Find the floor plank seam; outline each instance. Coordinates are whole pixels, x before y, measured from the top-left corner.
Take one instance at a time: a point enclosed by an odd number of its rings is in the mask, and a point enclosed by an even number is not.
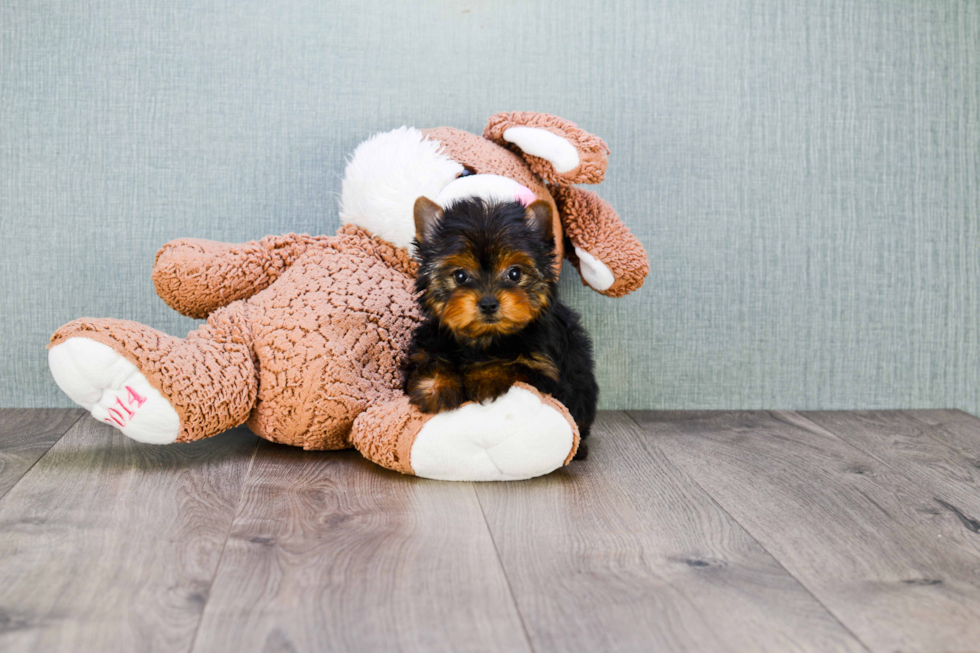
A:
[[[792,578],[848,633],[869,653],[874,653],[873,649],[858,636],[848,625],[841,621],[838,615],[829,607],[799,578],[787,569],[780,559],[760,541],[756,535],[733,515],[692,475],[676,462],[665,451],[658,449],[657,454],[670,461],[672,465],[686,476],[692,484],[701,489],[710,500],[751,538],[788,576]],[[623,411],[642,434],[646,433],[645,428],[633,417],[632,411]],[[642,446],[647,446],[646,439],[641,437]]]
[[[221,568],[226,547],[238,516],[242,508],[243,501],[248,482],[257,454],[261,440],[256,436],[252,455],[242,483],[242,486],[234,512],[230,521],[227,533],[222,544],[214,572],[208,586],[208,596],[203,606],[188,649],[188,653],[192,653],[196,645],[196,640],[203,622],[206,611],[210,602],[214,585]]]
[[[0,495],[0,501],[16,487],[31,471],[41,460],[45,458],[54,446],[59,442],[86,416],[86,412],[81,412],[76,420],[72,421],[70,425],[52,442],[41,456],[31,464],[9,488]]]
[[[523,631],[529,650],[534,653],[535,649],[525,622],[524,617],[516,598],[511,582],[504,565],[494,537],[487,518],[486,513],[479,495],[475,487],[471,483],[471,488],[479,505],[486,529],[489,536],[502,573],[506,582],[509,593]]]

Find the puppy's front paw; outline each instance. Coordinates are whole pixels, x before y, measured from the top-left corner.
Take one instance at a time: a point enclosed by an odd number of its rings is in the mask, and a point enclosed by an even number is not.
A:
[[[410,380],[407,390],[411,403],[424,413],[437,413],[454,409],[460,406],[466,399],[462,382],[458,376],[444,373],[434,373],[427,375],[417,375]]]
[[[487,384],[473,383],[466,383],[466,395],[471,400],[480,403],[484,403],[492,401],[506,393],[513,384],[509,382],[499,381]]]
[[[480,403],[491,401],[507,393],[510,388],[520,379],[511,366],[504,364],[490,363],[476,364],[465,371],[464,384],[467,397],[471,400]]]

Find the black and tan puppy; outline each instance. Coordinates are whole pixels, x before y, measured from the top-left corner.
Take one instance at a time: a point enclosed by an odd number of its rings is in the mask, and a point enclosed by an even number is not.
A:
[[[498,203],[477,199],[457,201],[445,210],[423,196],[415,204],[416,254],[420,267],[415,285],[425,320],[414,332],[408,359],[406,390],[412,403],[424,412],[431,413],[454,409],[467,400],[485,402],[504,394],[518,380],[561,400],[577,423],[582,439],[587,436],[595,416],[598,388],[594,378],[591,340],[579,323],[579,315],[558,301],[551,207],[541,200],[526,207],[518,202]],[[584,458],[588,450],[582,443],[575,458]]]

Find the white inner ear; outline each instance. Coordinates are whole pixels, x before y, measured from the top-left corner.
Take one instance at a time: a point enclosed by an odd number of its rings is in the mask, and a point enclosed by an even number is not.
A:
[[[520,189],[525,188],[514,180],[499,175],[487,174],[479,174],[459,178],[451,182],[435,197],[435,201],[445,209],[454,201],[474,197],[505,202],[511,202],[516,201]]]
[[[586,282],[594,289],[600,291],[604,291],[611,287],[615,280],[613,273],[607,266],[586,251],[578,247],[575,247],[575,252],[579,260],[579,267],[581,275]]]
[[[503,139],[516,145],[524,152],[545,159],[550,162],[558,173],[569,172],[579,166],[580,160],[577,150],[569,141],[564,138],[544,129],[531,127],[520,126],[508,128],[503,134]]]

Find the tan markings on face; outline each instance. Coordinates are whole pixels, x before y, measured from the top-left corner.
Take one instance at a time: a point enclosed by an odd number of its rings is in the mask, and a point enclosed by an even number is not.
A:
[[[422,300],[426,308],[434,314],[442,316],[446,310],[448,301],[439,298],[451,296],[457,286],[453,275],[456,270],[463,269],[469,274],[479,266],[476,260],[469,252],[461,252],[436,261],[434,267],[436,271],[432,276],[430,282],[431,290],[424,296]]]
[[[516,266],[522,270],[522,276],[517,283],[520,290],[515,292],[522,293],[514,298],[513,304],[522,306],[525,301],[531,305],[529,309],[531,317],[521,323],[519,316],[514,315],[513,319],[523,325],[536,317],[541,310],[547,308],[549,302],[548,295],[548,285],[541,277],[534,260],[525,252],[518,250],[505,250],[498,255],[494,263],[496,273],[501,276],[506,275],[511,267]],[[504,299],[501,295],[498,300],[504,303]]]
[[[470,327],[478,326],[480,313],[477,304],[480,298],[480,293],[472,289],[462,288],[457,288],[443,307],[439,314],[441,322],[448,328],[455,332],[466,335]]]
[[[518,331],[534,319],[538,313],[527,295],[523,290],[515,288],[502,290],[496,294],[500,305],[499,313],[501,323],[507,325],[509,333]]]
[[[461,269],[471,273],[475,271],[479,268],[479,263],[469,250],[448,256],[444,259],[439,266],[440,268]]]
[[[496,314],[488,317],[479,310],[478,303],[486,289],[480,289],[458,285],[454,279],[454,273],[462,268],[471,278],[479,279],[481,267],[472,249],[455,253],[437,262],[438,272],[432,280],[432,286],[442,292],[431,292],[425,301],[428,309],[438,316],[442,324],[462,339],[477,340],[517,333],[548,307],[548,284],[537,275],[529,272],[536,270],[534,260],[526,252],[506,248],[495,253],[492,264],[496,280],[492,282],[496,287],[493,294],[501,305]],[[522,278],[511,287],[500,287],[500,280],[512,266],[521,267]]]
[[[494,262],[494,268],[497,275],[502,274],[514,266],[521,268],[524,272],[535,269],[535,265],[533,259],[524,252],[516,251],[505,251],[498,256]]]
[[[423,300],[426,308],[431,312],[438,315],[441,315],[445,307],[445,303],[438,300],[432,296],[432,293],[427,293]]]
[[[479,310],[477,303],[482,295],[472,289],[458,288],[445,304],[439,314],[440,320],[446,327],[461,336],[473,339],[496,335],[508,335],[518,332],[536,317],[547,303],[546,295],[535,297],[538,301],[532,302],[526,292],[519,288],[499,290],[495,295],[501,304],[494,321],[487,321]]]

